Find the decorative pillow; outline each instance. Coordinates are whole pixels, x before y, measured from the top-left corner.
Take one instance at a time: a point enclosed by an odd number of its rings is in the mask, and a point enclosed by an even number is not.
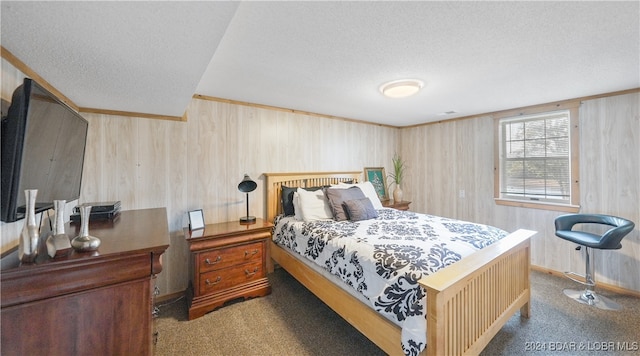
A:
[[[328,200],[324,193],[321,189],[313,191],[309,191],[303,188],[299,188],[297,191],[299,198],[299,207],[301,211],[303,220],[306,222],[318,220],[322,220],[333,219],[333,217]]]
[[[293,187],[281,186],[281,196],[282,210],[285,216],[293,216],[295,213],[293,202],[293,195],[299,187]],[[325,187],[308,187],[303,189],[310,191],[314,191]]]
[[[328,188],[326,191],[326,195],[335,220],[340,221],[348,220],[348,217],[344,209],[343,203],[348,200],[352,200],[364,198],[366,197],[360,188],[355,186],[353,186],[346,189],[338,188]]]
[[[344,202],[345,208],[349,216],[349,220],[354,221],[366,220],[376,218],[379,216],[376,210],[373,206],[369,198],[360,198],[362,199],[349,200]]]
[[[375,210],[376,209],[382,209],[383,207],[378,196],[376,191],[371,182],[367,181],[362,183],[352,184],[347,184],[341,183],[336,186],[331,187],[338,188],[348,188],[352,186],[356,186],[360,188],[366,197],[369,198]]]

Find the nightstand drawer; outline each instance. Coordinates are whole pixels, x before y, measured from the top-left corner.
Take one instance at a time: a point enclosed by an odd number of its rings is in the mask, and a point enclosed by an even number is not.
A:
[[[200,295],[226,289],[238,285],[260,278],[265,277],[265,270],[262,266],[262,261],[257,262],[215,271],[204,273],[200,275],[199,284]]]
[[[249,262],[261,262],[263,245],[261,242],[260,242],[225,248],[218,249],[198,254],[199,255],[198,261],[200,273],[221,269]]]

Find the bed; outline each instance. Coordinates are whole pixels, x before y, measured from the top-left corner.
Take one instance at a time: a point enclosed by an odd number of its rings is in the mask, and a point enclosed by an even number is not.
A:
[[[427,295],[424,301],[426,317],[426,346],[420,354],[433,355],[479,354],[509,318],[519,310],[521,316],[528,317],[530,312],[530,287],[529,278],[530,256],[530,237],[536,232],[522,229],[516,231],[480,250],[434,273],[420,279],[419,283]],[[353,326],[388,354],[395,355],[410,353],[402,342],[402,328],[370,307],[337,281],[305,262],[299,255],[279,246],[272,240],[269,246],[270,261],[267,268],[272,272],[275,264],[279,265]],[[281,173],[265,173],[266,191],[266,218],[272,222],[282,214],[281,196],[283,187],[306,187],[327,186],[346,182],[357,183],[361,178],[361,172]]]

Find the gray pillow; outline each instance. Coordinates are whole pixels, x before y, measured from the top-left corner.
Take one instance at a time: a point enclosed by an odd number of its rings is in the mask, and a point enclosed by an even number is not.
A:
[[[376,218],[378,217],[378,213],[373,206],[369,198],[360,198],[362,199],[350,200],[344,202],[345,209],[349,217],[349,220],[354,221],[366,220]]]
[[[346,189],[336,188],[330,188],[326,190],[326,195],[329,201],[329,204],[335,220],[340,221],[348,220],[349,218],[347,214],[344,209],[343,203],[348,200],[354,200],[358,199],[365,198],[365,195],[359,187],[351,187]]]

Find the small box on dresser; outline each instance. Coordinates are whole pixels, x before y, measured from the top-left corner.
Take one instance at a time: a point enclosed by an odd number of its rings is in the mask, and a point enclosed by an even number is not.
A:
[[[187,294],[190,321],[222,306],[226,303],[239,298],[243,299],[264,296],[271,293],[271,287],[267,277],[266,263],[268,258],[268,242],[271,237],[273,224],[258,218],[255,224],[241,224],[237,221],[205,225],[204,229],[195,230],[191,231],[185,227],[185,236],[189,246],[190,254],[190,284]]]

